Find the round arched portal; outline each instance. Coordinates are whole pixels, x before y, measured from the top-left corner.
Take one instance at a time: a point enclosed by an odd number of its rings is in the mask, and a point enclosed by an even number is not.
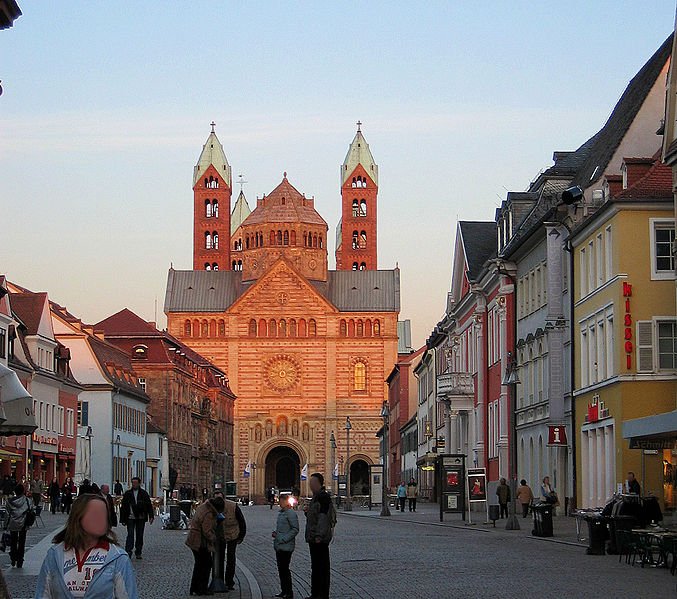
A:
[[[300,459],[298,454],[291,447],[285,446],[277,446],[270,450],[266,457],[265,464],[265,488],[267,489],[274,485],[277,489],[290,490],[295,487],[300,487]]]
[[[350,467],[350,478],[351,496],[369,495],[369,467],[366,461],[362,459],[357,459],[352,461]]]

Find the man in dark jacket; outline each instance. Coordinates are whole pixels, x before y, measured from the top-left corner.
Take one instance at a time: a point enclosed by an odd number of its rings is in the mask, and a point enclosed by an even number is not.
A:
[[[135,476],[132,480],[132,488],[126,491],[123,497],[120,512],[120,523],[127,528],[128,532],[125,547],[128,554],[131,557],[133,549],[137,559],[142,559],[143,540],[145,525],[146,521],[153,523],[154,519],[154,512],[151,500],[147,492],[141,488],[141,479]]]
[[[305,537],[309,545],[311,564],[311,594],[309,599],[328,599],[330,586],[330,563],[329,544],[332,538],[335,513],[331,499],[324,486],[324,476],[318,472],[311,475],[309,483],[313,496],[309,504],[304,507],[307,520],[306,524]]]

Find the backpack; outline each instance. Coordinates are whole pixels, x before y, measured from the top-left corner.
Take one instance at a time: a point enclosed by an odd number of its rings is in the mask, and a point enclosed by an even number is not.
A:
[[[30,504],[29,500],[26,499],[28,505],[28,509],[25,516],[24,527],[29,528],[35,524],[36,520],[36,513],[34,509]]]

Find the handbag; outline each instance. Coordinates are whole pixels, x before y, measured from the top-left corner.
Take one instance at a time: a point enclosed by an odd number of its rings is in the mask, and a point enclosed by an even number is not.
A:
[[[36,520],[36,513],[27,498],[26,500],[28,505],[28,509],[25,516],[24,527],[29,528],[35,524]]]

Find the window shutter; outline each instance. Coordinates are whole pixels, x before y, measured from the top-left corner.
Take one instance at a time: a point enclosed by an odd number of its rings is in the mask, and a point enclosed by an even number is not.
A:
[[[652,372],[654,368],[653,347],[653,321],[637,321],[637,372]]]

